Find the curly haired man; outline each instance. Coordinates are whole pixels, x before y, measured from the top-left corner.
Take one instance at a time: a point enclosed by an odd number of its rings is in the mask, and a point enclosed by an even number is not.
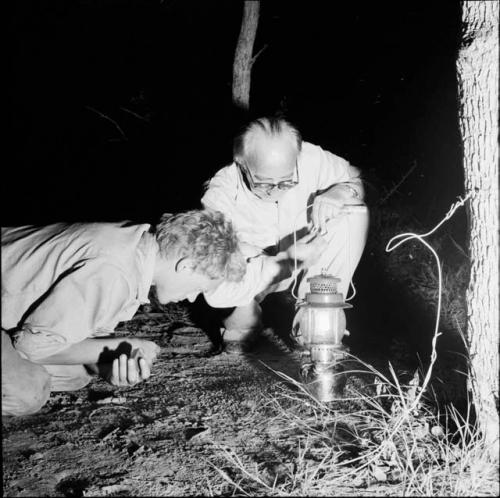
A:
[[[154,342],[136,338],[114,337],[110,335],[118,323],[132,318],[141,303],[147,303],[150,287],[154,286],[160,303],[196,298],[198,294],[213,290],[222,282],[240,282],[245,274],[246,266],[233,227],[220,212],[209,210],[193,210],[184,213],[163,216],[153,234],[148,224],[104,223],[54,224],[42,227],[28,226],[2,229],[2,415],[23,415],[37,412],[46,402],[51,391],[67,391],[80,389],[90,382],[92,373],[102,374],[112,385],[124,386],[133,385],[148,378],[159,348]]]

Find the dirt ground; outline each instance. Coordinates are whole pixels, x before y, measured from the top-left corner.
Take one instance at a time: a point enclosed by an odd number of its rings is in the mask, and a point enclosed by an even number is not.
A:
[[[270,400],[290,389],[269,367],[296,378],[299,358],[271,334],[266,334],[256,352],[244,356],[224,353],[214,354],[212,344],[204,332],[190,323],[181,305],[174,305],[169,316],[142,310],[132,320],[119,327],[117,334],[146,338],[156,341],[162,348],[149,380],[130,388],[117,388],[97,379],[79,392],[55,393],[39,414],[17,418],[3,417],[3,496],[164,496],[233,495],[234,487],[221,477],[220,470],[231,476],[223,450],[234,451],[261,469],[267,465],[270,482],[278,476],[276,468],[292,469],[301,441],[284,419],[277,417]],[[325,490],[325,495],[360,495],[361,489]],[[370,488],[369,495],[378,494],[376,488]],[[310,453],[311,463],[314,466],[314,454]],[[380,489],[379,493],[388,495],[387,490]]]

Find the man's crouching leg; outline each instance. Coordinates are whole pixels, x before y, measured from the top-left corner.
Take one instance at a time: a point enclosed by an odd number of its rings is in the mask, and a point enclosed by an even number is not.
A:
[[[232,353],[244,353],[250,350],[253,346],[262,329],[262,310],[260,304],[254,300],[249,305],[236,307],[232,313],[227,317],[223,321],[224,328],[222,332],[222,338],[225,351]]]
[[[362,255],[367,239],[369,220],[369,212],[367,206],[356,206],[347,214],[336,219],[330,220],[327,224],[327,232],[323,239],[327,242],[325,249],[316,262],[309,267],[305,276],[301,281],[299,289],[299,298],[304,299],[305,295],[309,290],[308,278],[321,273],[324,270],[341,280],[338,286],[338,290],[346,299],[349,289],[351,280]]]
[[[2,343],[1,364],[2,370],[1,374],[2,382],[2,415],[9,415],[16,416],[33,414],[39,411],[45,404],[50,396],[51,388],[51,377],[45,368],[22,358],[14,348],[11,339],[7,333],[2,330]]]

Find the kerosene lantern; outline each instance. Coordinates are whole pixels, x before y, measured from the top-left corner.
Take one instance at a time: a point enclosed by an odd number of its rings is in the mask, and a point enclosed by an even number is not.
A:
[[[342,293],[337,292],[337,285],[341,280],[323,271],[321,274],[308,278],[310,292],[306,293],[305,300],[299,306],[299,335],[295,338],[306,349],[306,353],[302,358],[300,374],[306,389],[319,400],[325,402],[330,401],[341,396],[345,385],[346,379],[342,362],[346,357],[345,353],[346,349],[342,344],[342,339],[346,332],[345,328],[346,320],[344,309],[353,307],[345,302]]]

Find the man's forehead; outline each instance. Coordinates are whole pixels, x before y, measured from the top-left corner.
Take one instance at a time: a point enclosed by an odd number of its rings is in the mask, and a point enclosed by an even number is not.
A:
[[[271,138],[266,137],[255,143],[253,153],[250,158],[249,165],[254,173],[264,176],[270,175],[270,177],[285,176],[289,175],[294,168],[297,156],[297,150],[293,143],[281,137]]]
[[[285,135],[269,136],[262,134],[255,137],[254,146],[254,152],[258,155],[264,154],[267,156],[273,155],[294,154],[297,152],[295,143],[290,138]]]
[[[254,176],[257,181],[268,182],[266,181],[272,182],[284,180],[290,180],[292,175],[293,175],[293,171],[292,173],[287,173],[283,175],[277,175],[267,176],[263,174],[254,173]]]

